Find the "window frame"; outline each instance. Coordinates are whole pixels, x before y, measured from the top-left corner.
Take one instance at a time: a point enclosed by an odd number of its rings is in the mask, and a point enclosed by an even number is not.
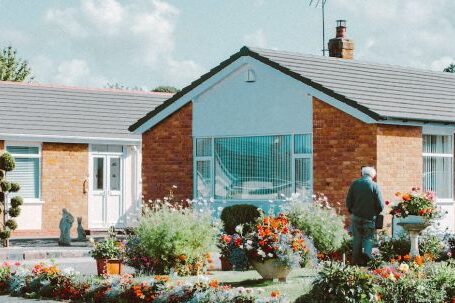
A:
[[[455,193],[454,194],[455,180],[454,163],[455,165],[454,158],[454,143],[455,137],[453,134],[445,133],[439,133],[422,133],[422,158],[424,162],[426,158],[436,158],[445,159],[449,158],[453,160],[451,160],[451,168],[450,175],[451,179],[449,183],[451,186],[451,196],[453,197],[447,198],[439,198],[436,194],[436,202],[441,203],[453,202]],[[438,153],[424,152],[424,136],[437,136],[448,137],[450,140],[448,149],[452,153]],[[422,184],[424,188],[423,176],[424,172],[423,170],[422,179]]]
[[[214,199],[218,201],[237,203],[248,201],[255,203],[269,201],[271,200],[257,199],[248,199],[244,200],[240,199],[215,199],[215,178],[216,178],[215,171],[214,155],[215,153],[215,139],[256,137],[271,136],[290,136],[291,164],[291,173],[292,193],[296,192],[296,177],[295,173],[296,161],[298,159],[310,159],[310,170],[309,174],[310,178],[310,186],[309,190],[311,195],[313,191],[314,182],[313,177],[313,135],[310,131],[306,133],[276,134],[254,135],[247,135],[239,136],[241,135],[229,136],[215,136],[211,137],[209,136],[193,137],[193,199]],[[211,178],[210,183],[210,195],[207,197],[198,197],[198,182],[197,163],[200,161],[210,161],[210,167]],[[295,153],[295,138],[299,135],[310,135],[311,153]],[[207,156],[197,156],[197,140],[201,139],[211,139],[211,155]],[[273,200],[276,201],[283,201],[281,200]]]
[[[41,200],[42,196],[42,143],[36,142],[25,142],[9,141],[5,141],[4,146],[4,150],[6,153],[8,147],[38,147],[38,154],[17,154],[9,153],[15,158],[28,158],[38,159],[38,197],[32,198],[27,198],[23,197],[24,203],[31,204],[42,204],[45,202]],[[19,194],[20,196],[20,191]]]

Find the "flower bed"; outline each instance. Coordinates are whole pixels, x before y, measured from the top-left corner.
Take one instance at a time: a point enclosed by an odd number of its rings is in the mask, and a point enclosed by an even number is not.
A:
[[[18,264],[12,265],[5,262],[0,268],[0,294],[5,295],[23,296],[29,298],[47,298],[57,300],[67,300],[75,302],[125,302],[138,303],[171,302],[175,303],[182,302],[217,302],[270,303],[289,302],[277,292],[273,292],[266,296],[259,298],[260,293],[251,289],[239,287],[235,288],[226,285],[222,285],[216,280],[210,280],[202,276],[192,282],[171,279],[167,276],[161,276],[134,278],[130,275],[103,277],[82,276],[73,270],[63,270],[55,265],[38,264],[30,269]]]
[[[334,262],[326,262],[319,273],[319,277],[314,281],[312,291],[296,301],[302,303],[308,302],[319,303],[377,302],[392,303],[396,302],[405,303],[451,303],[455,301],[455,261],[444,263],[428,263],[420,266],[418,262],[406,263],[397,263],[370,270],[353,266],[344,265]]]

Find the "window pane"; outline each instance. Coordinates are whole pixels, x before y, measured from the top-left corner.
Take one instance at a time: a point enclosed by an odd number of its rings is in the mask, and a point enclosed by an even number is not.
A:
[[[200,157],[201,156],[211,156],[212,154],[212,139],[210,138],[199,138],[197,139],[196,140],[196,156]]]
[[[299,154],[311,154],[312,152],[312,146],[311,135],[309,134],[306,134],[302,135],[295,135],[294,138],[294,153]]]
[[[117,153],[122,153],[123,151],[123,146],[119,145],[108,145],[108,152]]]
[[[97,152],[107,152],[108,150],[108,146],[106,145],[92,145],[92,151]]]
[[[295,160],[295,180],[296,192],[301,194],[305,196],[310,193],[312,187],[311,176],[311,159],[307,158],[299,158]]]
[[[423,178],[424,190],[429,191],[435,191],[437,198],[445,199],[452,198],[452,176],[453,172],[452,163],[453,158],[435,157],[424,157],[423,174]]]
[[[453,153],[452,148],[452,138],[451,136],[429,135],[424,135],[423,138],[423,152],[426,153],[452,154]]]
[[[120,164],[120,158],[110,158],[110,190],[115,191],[119,191],[120,189],[120,169],[121,171]]]
[[[6,149],[9,153],[14,154],[28,154],[35,155],[39,154],[39,148],[37,147],[18,146],[7,146]]]
[[[12,171],[7,173],[7,177],[9,181],[16,182],[20,185],[21,189],[19,194],[24,198],[34,198],[38,199],[39,197],[40,171],[39,173],[39,158],[15,158],[16,164],[16,168]]]
[[[282,199],[281,194],[288,196],[292,193],[293,188],[291,170],[292,160],[291,141],[291,136],[262,136],[255,137],[219,138],[215,139],[215,198],[220,199],[259,199],[263,200],[274,199]]]
[[[211,197],[211,167],[210,162],[211,161],[208,160],[204,161],[197,161],[196,164],[197,181],[196,186],[197,197],[204,197],[206,198]]]
[[[93,161],[94,161],[93,166],[93,189],[96,190],[103,190],[104,188],[104,158],[94,158]]]

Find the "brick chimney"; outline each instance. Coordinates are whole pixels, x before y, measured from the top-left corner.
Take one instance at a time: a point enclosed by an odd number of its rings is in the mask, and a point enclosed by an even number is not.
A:
[[[336,34],[335,38],[329,40],[328,47],[330,57],[335,57],[345,59],[353,59],[354,55],[354,42],[351,40],[346,38],[346,20],[337,20]]]

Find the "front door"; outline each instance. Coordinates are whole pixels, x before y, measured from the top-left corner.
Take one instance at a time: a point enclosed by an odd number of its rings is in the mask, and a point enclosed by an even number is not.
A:
[[[107,228],[111,226],[121,227],[123,224],[123,215],[124,213],[122,200],[123,160],[123,154],[117,153],[102,152],[92,152],[90,158],[90,182],[89,215],[89,228]]]

